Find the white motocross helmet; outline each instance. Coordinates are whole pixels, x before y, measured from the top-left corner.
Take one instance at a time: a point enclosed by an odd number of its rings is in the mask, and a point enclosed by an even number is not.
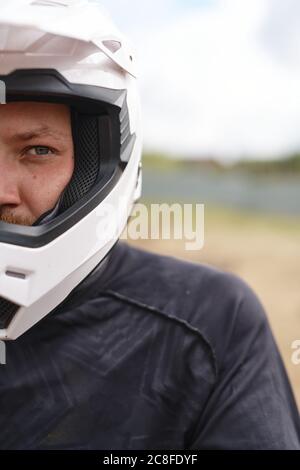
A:
[[[56,0],[0,0],[0,84],[6,88],[6,102],[17,101],[33,101],[62,103],[70,106],[73,138],[75,151],[75,169],[71,180],[53,209],[41,217],[31,227],[0,222],[0,340],[12,340],[17,338],[61,303],[77,285],[93,271],[110,251],[124,230],[134,204],[141,195],[141,138],[139,101],[136,87],[135,56],[124,38],[116,29],[97,3],[84,0]]]

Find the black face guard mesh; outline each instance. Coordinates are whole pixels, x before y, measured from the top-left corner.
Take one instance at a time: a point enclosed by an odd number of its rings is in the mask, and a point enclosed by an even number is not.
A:
[[[89,191],[97,181],[100,174],[101,161],[100,146],[100,139],[98,122],[102,118],[80,114],[76,110],[72,110],[72,128],[75,157],[75,167],[73,176],[63,195],[60,206],[60,212],[62,212],[70,207]]]

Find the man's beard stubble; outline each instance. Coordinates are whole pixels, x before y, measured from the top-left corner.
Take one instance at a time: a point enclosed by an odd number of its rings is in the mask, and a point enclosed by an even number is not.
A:
[[[19,225],[28,226],[32,226],[35,221],[36,220],[32,217],[28,217],[18,216],[14,214],[11,210],[3,209],[2,210],[0,206],[0,221],[7,223]]]

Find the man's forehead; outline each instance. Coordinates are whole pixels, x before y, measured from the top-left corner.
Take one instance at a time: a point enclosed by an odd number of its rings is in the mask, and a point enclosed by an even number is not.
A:
[[[11,103],[0,106],[0,135],[1,139],[8,140],[12,139],[17,140],[29,140],[37,137],[48,136],[58,138],[65,138],[70,128],[70,122],[67,106],[55,105],[48,103]]]
[[[65,139],[67,135],[67,130],[63,130],[55,126],[41,125],[38,126],[34,125],[30,126],[26,125],[28,126],[23,126],[17,129],[7,126],[1,129],[0,125],[0,138],[4,141],[10,142],[11,141],[15,142],[20,141],[28,141],[37,138],[46,137],[50,137],[59,140]]]
[[[29,126],[24,126],[24,128],[16,130],[17,129],[11,129],[6,135],[6,137],[10,137],[16,140],[21,140],[25,141],[40,137],[47,136],[58,138],[62,138],[66,136],[66,132],[55,126],[43,125],[37,126],[33,126],[27,127]]]

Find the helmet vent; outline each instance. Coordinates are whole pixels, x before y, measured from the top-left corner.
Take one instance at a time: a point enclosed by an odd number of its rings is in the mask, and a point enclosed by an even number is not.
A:
[[[0,329],[6,329],[15,315],[19,308],[19,305],[13,303],[1,297],[0,298]]]
[[[26,278],[26,274],[22,273],[9,270],[7,270],[5,274],[6,274],[6,276],[19,279],[25,280]]]
[[[105,40],[101,42],[110,52],[114,53],[118,51],[122,46],[120,42],[115,40]]]

